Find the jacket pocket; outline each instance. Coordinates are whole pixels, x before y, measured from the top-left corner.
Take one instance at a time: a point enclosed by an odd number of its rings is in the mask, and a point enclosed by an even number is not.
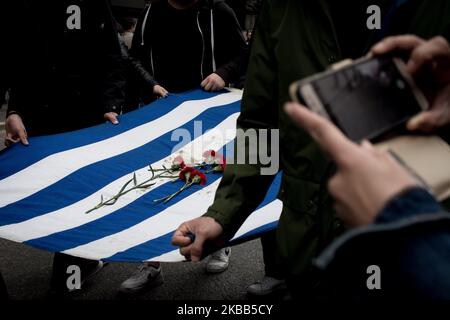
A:
[[[283,201],[283,205],[289,209],[294,212],[312,214],[310,215],[315,215],[317,211],[319,199],[320,184],[308,181],[287,175],[283,173],[282,186],[279,193],[279,199]]]

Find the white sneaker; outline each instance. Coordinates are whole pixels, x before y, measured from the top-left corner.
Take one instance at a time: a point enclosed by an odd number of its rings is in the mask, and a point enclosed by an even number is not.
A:
[[[265,276],[262,280],[258,281],[251,285],[247,288],[247,292],[249,295],[258,296],[263,296],[268,295],[278,290],[286,289],[286,285],[284,280],[281,280],[270,277]]]
[[[209,259],[206,265],[206,271],[209,273],[219,273],[223,272],[228,269],[229,263],[229,259],[231,252],[231,248],[228,247],[220,250],[212,254]]]
[[[141,265],[135,273],[121,284],[119,291],[126,294],[133,294],[141,292],[151,288],[153,288],[163,284],[164,280],[163,278],[162,269],[160,265],[156,268],[155,266],[151,265],[145,263]]]

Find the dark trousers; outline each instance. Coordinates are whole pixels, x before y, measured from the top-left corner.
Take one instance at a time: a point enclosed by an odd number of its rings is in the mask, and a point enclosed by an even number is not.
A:
[[[9,298],[7,291],[6,286],[3,279],[1,272],[0,274],[0,301],[8,300]]]
[[[265,276],[272,277],[278,279],[284,279],[285,277],[284,273],[284,269],[277,251],[276,231],[270,231],[262,236],[261,240],[263,252],[263,258],[265,266]]]

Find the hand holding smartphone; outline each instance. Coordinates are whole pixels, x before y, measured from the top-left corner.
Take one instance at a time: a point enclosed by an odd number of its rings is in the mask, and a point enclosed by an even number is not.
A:
[[[450,163],[450,148],[446,142],[436,136],[415,136],[400,134],[392,138],[389,134],[405,125],[408,120],[429,107],[428,101],[415,84],[410,75],[406,73],[404,61],[390,57],[380,57],[378,58],[364,58],[343,66],[338,69],[330,70],[291,84],[290,90],[291,98],[295,101],[305,105],[314,112],[332,121],[350,139],[356,142],[367,140],[382,142],[374,145],[379,149],[389,152],[420,184],[427,189],[440,200],[450,198],[450,168],[445,164]]]

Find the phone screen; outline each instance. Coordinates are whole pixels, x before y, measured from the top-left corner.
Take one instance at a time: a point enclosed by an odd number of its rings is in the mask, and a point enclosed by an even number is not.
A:
[[[404,123],[415,114],[419,113],[422,109],[408,82],[399,71],[397,66],[391,58],[381,58],[363,61],[320,78],[311,83],[324,107],[338,127],[351,139],[355,141],[360,141],[364,139],[373,139]]]

